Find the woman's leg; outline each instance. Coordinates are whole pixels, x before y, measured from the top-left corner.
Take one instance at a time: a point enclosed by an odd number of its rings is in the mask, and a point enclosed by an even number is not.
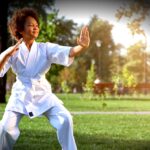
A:
[[[19,122],[23,115],[17,112],[10,111],[6,111],[3,116],[2,120],[0,122],[0,150],[12,150],[13,148],[13,146],[18,138],[20,134],[20,132],[18,126]]]
[[[73,126],[72,117],[68,110],[62,105],[60,105],[62,104],[58,105],[48,110],[45,114],[45,115],[48,119],[52,125],[53,127],[57,129],[57,136],[60,144],[63,150],[77,150],[76,144],[74,139],[73,132]]]

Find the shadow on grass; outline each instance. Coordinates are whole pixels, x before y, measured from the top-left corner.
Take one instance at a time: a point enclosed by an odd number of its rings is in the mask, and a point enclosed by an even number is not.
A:
[[[84,134],[75,133],[75,138],[77,143],[78,149],[79,150],[150,150],[150,141],[138,140],[131,140],[115,139],[112,137],[107,137],[104,135],[94,135]],[[21,133],[21,135],[14,148],[14,150],[57,150],[61,150],[61,148],[57,140],[56,134],[55,131],[45,132],[46,131],[34,130],[22,130]]]
[[[13,150],[57,150],[61,149],[59,144],[57,140],[56,133],[53,131],[47,131],[47,132],[42,130],[38,130],[34,129],[36,130],[29,129],[27,130],[23,129],[22,131],[21,129],[21,133],[19,138],[15,145]]]
[[[77,143],[79,150],[150,150],[150,141],[136,140],[126,140],[118,139],[114,139],[110,137],[107,137],[100,135],[93,136],[89,135],[76,135]]]

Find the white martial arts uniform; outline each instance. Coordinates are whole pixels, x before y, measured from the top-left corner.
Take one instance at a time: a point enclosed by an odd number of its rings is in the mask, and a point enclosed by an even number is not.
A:
[[[53,127],[57,128],[57,133],[59,142],[63,150],[77,150],[73,135],[72,119],[70,114],[65,108],[62,104],[62,101],[60,100],[52,93],[50,84],[48,82],[45,78],[45,75],[50,68],[52,63],[60,64],[65,66],[69,66],[73,62],[73,58],[69,58],[70,47],[57,45],[49,42],[45,43],[38,43],[34,41],[31,48],[30,53],[24,42],[21,43],[18,50],[15,55],[11,56],[4,66],[0,74],[2,78],[11,66],[13,71],[16,75],[16,81],[12,88],[12,92],[7,105],[5,111],[3,118],[0,123],[0,150],[10,150],[18,138],[19,134],[18,124],[22,116],[23,115],[27,115],[32,118],[39,116],[43,114],[48,118]],[[9,48],[0,55],[0,59],[11,49]]]

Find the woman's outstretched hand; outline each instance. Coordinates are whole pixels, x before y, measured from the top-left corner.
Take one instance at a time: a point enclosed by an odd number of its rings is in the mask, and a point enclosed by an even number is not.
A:
[[[84,48],[85,48],[89,47],[90,41],[89,33],[88,28],[89,27],[85,26],[81,29],[80,36],[81,37],[77,38],[77,44],[83,47]]]
[[[69,55],[70,57],[74,57],[81,53],[82,52],[87,48],[89,47],[90,41],[89,32],[87,26],[84,26],[81,30],[79,38],[77,38],[77,43],[78,45],[71,48]]]

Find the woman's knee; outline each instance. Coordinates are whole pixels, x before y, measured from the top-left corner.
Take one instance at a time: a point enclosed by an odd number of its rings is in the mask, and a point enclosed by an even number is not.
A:
[[[67,128],[65,129],[69,128],[68,129],[73,126],[72,116],[68,113],[60,113],[62,114],[52,116],[50,117],[50,121],[53,127],[57,129],[58,130],[64,129]]]
[[[72,128],[73,124],[73,120],[72,117],[70,113],[67,113],[62,115],[63,120],[62,125],[66,127],[67,128],[69,128],[71,126]]]
[[[0,136],[4,130],[4,127],[1,121],[0,122]]]
[[[3,132],[4,133],[11,136],[14,140],[17,140],[18,136],[19,138],[20,133],[19,128],[15,126],[8,125],[4,124],[6,125],[3,124],[1,126],[0,124],[1,128],[1,129]]]
[[[19,128],[16,126],[14,126],[10,123],[6,124],[8,123],[1,121],[0,124],[0,133],[2,133],[8,135],[14,139],[12,140],[17,140],[20,134]]]

